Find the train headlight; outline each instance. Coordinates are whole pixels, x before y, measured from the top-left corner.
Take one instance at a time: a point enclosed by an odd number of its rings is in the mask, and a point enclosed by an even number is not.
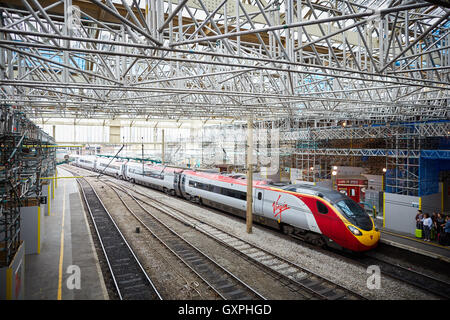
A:
[[[353,234],[357,236],[361,236],[362,234],[358,229],[351,225],[349,225],[348,228]]]

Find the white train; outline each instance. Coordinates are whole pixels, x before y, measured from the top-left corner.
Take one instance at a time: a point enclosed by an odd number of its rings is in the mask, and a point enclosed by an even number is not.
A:
[[[74,163],[75,163],[76,166],[90,170],[91,170],[95,171],[95,164],[97,160],[97,157],[93,156],[81,156],[76,159]]]
[[[304,184],[289,185],[281,188],[268,185],[266,181],[255,181],[253,185],[253,221],[273,227],[293,236],[321,246],[325,245],[357,251],[365,251],[376,247],[379,241],[380,233],[376,228],[373,221],[359,205],[346,196],[336,191]],[[80,157],[77,161],[77,165],[87,169],[99,171],[105,170],[106,174],[163,191],[195,202],[209,206],[240,216],[245,217],[246,213],[247,184],[244,175],[223,175],[186,169],[172,168],[160,165],[144,165],[132,162],[114,161],[107,167],[110,159],[99,158],[94,162],[91,157]]]
[[[116,159],[112,161],[108,158],[99,157],[93,156],[81,156],[76,159],[75,164],[76,166],[97,172],[102,172],[105,174],[119,178],[124,178],[124,172],[127,161]]]
[[[175,195],[174,182],[174,173],[175,169],[167,167],[155,165],[149,165],[147,164],[143,165],[138,163],[128,162],[124,168],[123,178],[133,183],[137,183],[146,186],[163,191],[171,195]]]

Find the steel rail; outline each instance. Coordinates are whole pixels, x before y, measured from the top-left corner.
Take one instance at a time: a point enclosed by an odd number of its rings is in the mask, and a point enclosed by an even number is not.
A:
[[[376,265],[380,267],[381,273],[394,279],[402,281],[422,290],[433,294],[447,300],[450,299],[450,283],[422,273],[376,257],[366,254],[353,260],[355,260],[365,266]]]
[[[174,239],[170,239],[171,244],[168,244],[169,241],[163,239],[164,235],[159,235],[148,226],[130,207],[114,188],[102,181],[104,183],[114,190],[121,201],[127,209],[147,230],[179,259],[207,284],[221,297],[225,300],[232,299],[242,299],[243,291],[238,289],[239,293],[233,293],[232,296],[229,292],[231,287],[228,284],[225,291],[220,287],[225,285],[219,282],[214,283],[214,279],[207,279],[204,273],[200,272],[200,266],[202,269],[206,266],[203,261],[202,264],[194,264],[189,262],[187,258],[182,256],[180,248],[176,249],[173,248],[180,245],[178,244],[173,244]],[[190,242],[177,233],[153,214],[143,207],[135,197],[123,189],[117,189],[129,196],[143,211],[155,221],[156,221],[178,240],[186,244],[211,264],[239,283],[237,284],[247,289],[252,295],[258,299],[267,300],[263,296],[225,268],[220,265],[205,253]],[[187,250],[184,246],[183,251]],[[235,283],[233,287],[236,287]]]
[[[82,179],[92,190],[91,194],[95,196],[101,206],[100,208],[92,208],[92,203],[89,203],[84,187],[79,179],[77,179],[90,215],[106,260],[120,300],[123,300],[133,296],[141,298],[149,298],[162,300],[162,297],[145,271],[134,252],[128,243],[106,208],[95,190],[86,179]],[[113,233],[115,232],[118,235],[121,242],[126,245],[125,249],[122,245],[121,252],[126,255],[120,257],[122,258],[114,261],[115,257],[112,257],[112,252],[109,247],[108,250],[104,239],[105,231],[100,229],[104,229],[106,225],[100,226],[98,222],[108,224],[108,220],[110,225],[114,226]],[[120,270],[119,266],[125,265],[127,260],[133,262],[130,258],[133,258],[138,267],[136,270],[140,270],[141,274],[145,277],[146,282],[140,284],[140,286],[145,286],[148,291],[135,292],[136,285],[131,287],[126,287],[125,282],[136,282],[136,274],[132,275],[124,273],[120,274]],[[99,218],[96,219],[93,210],[95,211],[99,209],[107,215],[103,218],[105,219]],[[122,263],[115,265],[117,261],[122,261]],[[129,263],[126,271],[131,272],[128,268],[130,265]],[[117,279],[121,275],[124,279]]]

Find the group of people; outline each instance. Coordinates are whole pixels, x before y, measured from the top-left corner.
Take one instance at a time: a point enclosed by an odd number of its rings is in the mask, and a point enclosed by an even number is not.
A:
[[[427,213],[422,213],[422,210],[418,210],[416,217],[416,229],[421,230],[422,236],[421,236],[424,241],[430,241],[435,239],[441,244],[446,245],[450,245],[450,216],[445,216],[441,213],[434,213],[431,215]]]

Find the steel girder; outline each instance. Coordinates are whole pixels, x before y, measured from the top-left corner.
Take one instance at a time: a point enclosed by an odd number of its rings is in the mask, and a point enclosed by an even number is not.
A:
[[[427,2],[344,0],[314,3],[309,0],[242,1],[236,0],[213,1],[209,0],[184,1],[168,0],[90,0],[26,0],[18,1],[0,0],[0,80],[1,90],[0,102],[17,105],[33,117],[45,118],[58,117],[110,119],[197,119],[226,118],[243,119],[252,116],[256,119],[306,118],[311,119],[359,119],[365,121],[382,121],[448,119],[450,52],[449,10]]]

